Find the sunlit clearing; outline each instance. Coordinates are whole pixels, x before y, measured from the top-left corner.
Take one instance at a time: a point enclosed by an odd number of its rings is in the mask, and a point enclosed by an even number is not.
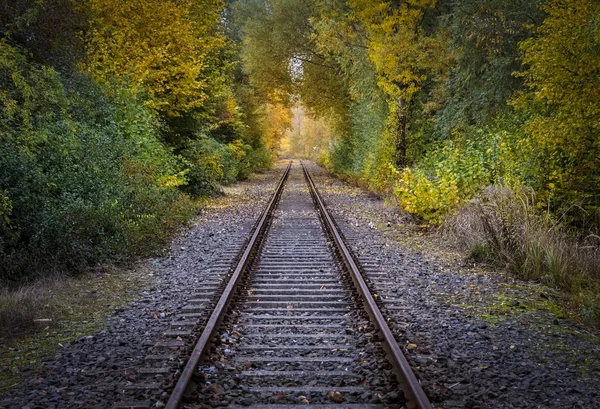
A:
[[[281,142],[280,148],[282,157],[292,157],[319,160],[321,155],[326,151],[328,146],[332,143],[333,137],[333,133],[331,128],[325,121],[311,117],[302,106],[297,106],[292,109],[293,116],[291,129],[287,130]]]

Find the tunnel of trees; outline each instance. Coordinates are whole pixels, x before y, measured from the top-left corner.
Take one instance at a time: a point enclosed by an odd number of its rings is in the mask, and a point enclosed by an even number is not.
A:
[[[219,187],[271,166],[282,146],[299,156],[310,157],[338,175],[394,199],[398,205],[429,226],[445,226],[470,247],[475,255],[502,254],[504,261],[525,276],[568,287],[574,285],[570,277],[600,277],[598,264],[600,189],[600,4],[593,0],[233,0],[13,0],[0,3],[0,276],[11,281],[59,270],[78,271],[95,263],[151,253],[161,246],[199,207],[197,198],[218,191]],[[552,251],[572,267],[568,270],[551,256]]]

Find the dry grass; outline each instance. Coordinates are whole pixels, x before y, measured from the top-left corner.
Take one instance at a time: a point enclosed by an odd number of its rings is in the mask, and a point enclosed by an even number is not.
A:
[[[600,325],[600,241],[593,233],[582,239],[576,239],[561,222],[536,208],[535,199],[532,193],[526,191],[516,192],[507,187],[489,186],[477,197],[469,202],[445,223],[445,232],[454,238],[460,246],[469,251],[474,259],[502,265],[521,278],[536,281],[565,291],[580,310],[580,314],[583,320],[594,325]]]
[[[58,277],[45,279],[29,284],[16,287],[0,287],[0,395],[17,384],[22,374],[36,370],[43,361],[64,343],[95,331],[114,308],[123,306],[135,298],[140,289],[147,287],[153,280],[153,275],[146,265],[139,265],[129,269],[121,269],[114,267],[108,267],[76,277]]]
[[[0,293],[0,337],[4,338],[11,337],[33,330],[35,325],[33,320],[49,316],[55,316],[50,311],[46,311],[52,296],[49,292],[50,283],[38,284],[18,288],[13,290],[4,288]]]
[[[120,270],[114,267],[105,267],[100,271],[90,272],[80,277],[57,277],[42,279],[33,283],[18,286],[0,287],[0,339],[8,339],[38,331],[48,326],[55,327],[71,321],[84,318],[93,319],[97,312],[129,298],[128,292],[133,288],[137,288],[143,282],[147,282],[149,273],[139,266],[133,270]]]

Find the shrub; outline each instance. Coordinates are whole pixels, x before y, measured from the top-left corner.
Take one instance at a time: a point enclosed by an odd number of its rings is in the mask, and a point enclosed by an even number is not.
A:
[[[427,153],[423,160],[412,169],[404,169],[396,179],[394,192],[401,200],[401,206],[406,210],[421,217],[429,223],[438,224],[463,201],[471,199],[481,188],[492,183],[503,183],[518,187],[527,177],[527,172],[532,166],[523,164],[525,160],[518,155],[518,134],[512,132],[490,129],[486,130],[478,129],[455,135],[455,139],[446,141],[437,148]]]
[[[400,198],[402,207],[409,212],[418,215],[428,222],[439,224],[443,216],[457,205],[459,201],[459,193],[457,185],[454,179],[443,176],[434,181],[430,180],[422,171],[418,170],[414,173],[411,169],[407,169],[402,172],[402,175],[394,191],[395,195]]]
[[[272,167],[274,160],[274,153],[265,146],[261,146],[261,147],[251,150],[247,155],[245,159],[245,165],[243,170],[240,175],[246,178],[249,173],[263,171]]]
[[[189,170],[186,176],[188,182],[184,189],[193,195],[202,196],[217,192],[220,185],[226,185],[238,180],[246,179],[251,172],[269,168],[272,164],[272,153],[265,147],[254,149],[239,139],[226,144],[200,133],[196,138],[188,141],[181,153],[187,162]]]
[[[124,91],[113,90],[110,95],[83,75],[62,76],[50,68],[30,64],[25,56],[5,43],[0,41],[0,180],[2,220],[0,224],[0,277],[14,279],[64,268],[75,271],[94,263],[117,258],[132,252],[152,251],[165,237],[155,231],[160,224],[177,224],[188,216],[192,205],[176,188],[185,182],[182,163],[158,141],[160,125],[151,112]],[[181,213],[170,213],[177,207]]]

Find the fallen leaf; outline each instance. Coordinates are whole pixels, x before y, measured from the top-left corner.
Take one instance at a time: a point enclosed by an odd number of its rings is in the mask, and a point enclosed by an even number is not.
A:
[[[327,289],[326,285],[322,285],[320,289],[322,290]]]
[[[302,396],[299,396],[299,401],[304,404],[310,404],[309,400],[305,397],[307,396],[300,395]]]
[[[412,349],[412,348],[416,348],[417,346],[417,345],[413,343],[409,343],[407,346],[407,348]]]
[[[333,402],[336,403],[342,403],[343,401],[343,399],[341,393],[338,391],[329,391],[327,395],[328,399]]]

